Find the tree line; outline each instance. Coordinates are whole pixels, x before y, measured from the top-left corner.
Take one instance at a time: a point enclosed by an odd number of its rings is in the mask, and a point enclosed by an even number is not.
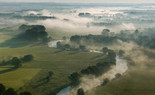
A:
[[[2,84],[0,84],[0,95],[33,95],[31,93],[26,91],[24,92],[20,92],[19,94],[12,88],[5,89],[7,88]]]
[[[22,66],[22,63],[28,62],[33,60],[34,59],[33,55],[25,55],[25,56],[20,58],[16,57],[14,57],[11,59],[7,61],[4,61],[3,59],[2,64],[5,65],[10,65],[8,64],[14,65],[15,68],[18,68]]]

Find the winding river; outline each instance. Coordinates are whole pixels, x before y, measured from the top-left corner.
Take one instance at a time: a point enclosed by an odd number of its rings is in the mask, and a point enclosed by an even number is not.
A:
[[[97,77],[93,76],[89,75],[91,76],[85,76],[81,78],[81,82],[79,86],[75,88],[73,88],[70,86],[67,87],[63,89],[58,93],[56,94],[59,95],[76,95],[76,92],[78,88],[82,88],[85,90],[83,91],[88,91],[96,87],[101,85],[102,84],[104,79],[107,78],[110,80],[111,80],[116,77],[114,76],[118,73],[122,74],[125,73],[128,68],[126,60],[122,59],[117,56],[116,59],[116,66],[112,66],[112,67],[108,72],[104,74],[99,77],[95,78]]]
[[[118,73],[122,74],[126,72],[128,68],[126,60],[122,59],[118,56],[116,56],[116,66],[112,66],[110,70],[106,73],[98,77],[96,77],[92,75],[83,76],[81,79],[81,82],[79,86],[75,88],[72,88],[72,86],[69,86],[63,89],[56,94],[59,95],[76,95],[76,92],[78,88],[82,88],[85,90],[83,91],[88,91],[96,87],[101,85],[102,84],[104,79],[107,78],[110,80],[111,80],[116,77],[114,76]],[[52,41],[48,43],[48,46],[52,48],[57,48],[57,44],[58,42],[62,42],[64,40],[54,40],[56,41]],[[90,52],[97,53],[101,53],[99,54],[103,53],[103,52],[95,50],[90,50]]]

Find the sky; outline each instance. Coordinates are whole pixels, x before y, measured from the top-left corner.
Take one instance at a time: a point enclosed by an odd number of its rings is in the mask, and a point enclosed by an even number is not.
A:
[[[49,2],[64,3],[155,3],[155,0],[0,0],[0,2]]]

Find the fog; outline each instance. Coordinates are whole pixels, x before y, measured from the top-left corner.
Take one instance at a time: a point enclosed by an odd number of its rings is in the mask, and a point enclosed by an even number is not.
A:
[[[8,3],[4,3],[0,9],[0,30],[7,32],[9,31],[6,29],[11,29],[19,33],[23,33],[17,29],[21,24],[32,25],[44,25],[48,34],[48,37],[54,38],[49,43],[45,45],[51,48],[58,48],[57,45],[58,42],[62,42],[62,44],[69,44],[70,48],[66,50],[69,51],[73,47],[78,47],[79,52],[85,52],[98,53],[102,55],[107,55],[102,52],[103,47],[107,47],[113,50],[117,53],[121,50],[125,51],[123,57],[116,56],[116,65],[111,66],[111,68],[105,73],[97,77],[93,75],[83,75],[80,79],[80,85],[73,87],[70,85],[62,90],[56,95],[76,95],[78,89],[83,88],[85,92],[89,91],[101,86],[106,78],[110,80],[110,82],[114,80],[117,73],[120,73],[122,76],[127,75],[132,75],[131,72],[136,71],[150,70],[150,73],[154,69],[148,69],[154,65],[154,53],[155,53],[154,49],[155,45],[153,44],[155,32],[155,4],[111,4],[107,5],[103,4],[65,4],[49,3],[51,4],[45,3],[44,4],[38,3],[31,4],[25,3],[13,3],[10,7]],[[75,43],[70,40],[70,37],[76,34],[81,36],[85,35],[87,36],[80,39],[79,43]],[[105,44],[102,38],[106,38],[112,40],[109,44]],[[108,36],[103,35],[103,29],[109,29]],[[84,45],[86,49],[85,51],[80,50],[79,47],[80,45]],[[68,36],[64,39],[62,38]],[[99,37],[101,39],[96,39]],[[65,50],[64,48],[61,50]],[[90,36],[88,35],[93,34]]]
[[[31,7],[27,8],[27,4],[23,4],[23,6],[17,10],[12,8],[16,6],[14,5],[10,6],[10,11],[9,10],[4,8],[0,10],[1,28],[5,27],[6,25],[11,27],[12,26],[23,24],[40,24],[45,25],[48,29],[57,28],[61,31],[62,29],[62,31],[66,29],[70,32],[83,32],[95,34],[100,34],[101,30],[106,28],[110,29],[113,32],[119,32],[122,30],[133,30],[141,28],[150,28],[149,20],[150,20],[149,13],[151,13],[155,10],[153,8],[148,11],[148,16],[145,12],[140,15],[135,14],[141,12],[141,10],[146,10],[146,6],[140,5],[138,7],[131,5],[132,6],[127,6],[119,7],[122,5],[115,7],[114,6],[116,5],[102,6],[94,6],[94,7],[82,5],[70,6],[68,6],[64,4],[62,7],[62,9],[57,6],[59,5],[54,5],[53,3],[49,9],[50,4],[49,6],[47,3],[47,5],[44,9],[40,9],[44,6],[38,4],[39,7],[34,8],[35,4]],[[79,13],[90,13],[90,16],[86,16],[82,17],[79,16]],[[140,24],[142,20],[149,21],[144,23],[143,24],[144,27],[139,27],[139,22]],[[37,17],[37,19],[32,21],[31,17]],[[47,17],[56,17],[56,19],[50,19]],[[153,14],[151,18],[155,17],[154,16]],[[42,19],[42,17],[43,16],[46,18]],[[148,7],[150,6],[147,6],[148,10],[149,9]],[[12,13],[10,14],[12,15],[8,14],[8,13]],[[6,10],[8,11],[4,11],[5,10]]]

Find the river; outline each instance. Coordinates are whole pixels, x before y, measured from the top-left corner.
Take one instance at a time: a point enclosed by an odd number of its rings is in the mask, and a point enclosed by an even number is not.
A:
[[[114,76],[118,73],[122,74],[126,72],[128,68],[126,60],[122,59],[118,56],[116,56],[116,66],[112,66],[110,70],[106,73],[98,77],[96,77],[92,75],[83,76],[81,79],[81,82],[79,86],[75,88],[73,88],[70,86],[67,87],[63,89],[58,93],[56,94],[59,95],[76,95],[76,93],[77,89],[82,88],[85,90],[83,91],[88,91],[96,87],[101,85],[102,84],[104,79],[107,78],[110,80],[111,80],[116,77]]]

